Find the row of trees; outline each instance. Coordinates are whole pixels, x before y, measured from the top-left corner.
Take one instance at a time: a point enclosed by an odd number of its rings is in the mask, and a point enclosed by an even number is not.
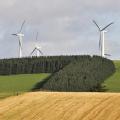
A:
[[[35,86],[34,90],[36,89],[40,89],[54,91],[73,91],[77,92],[75,91],[99,91],[100,87],[101,89],[101,85],[104,81],[104,80],[115,72],[115,67],[112,61],[107,59],[96,56],[91,57],[89,56],[79,56],[78,58],[73,61],[65,67],[56,73],[54,74],[49,78],[44,81],[39,83]]]
[[[25,58],[5,59],[1,59],[0,62],[0,75],[4,75],[19,74],[23,74],[40,73],[53,73],[58,71],[63,68],[67,65],[72,61],[79,59],[83,59],[85,57],[83,56],[50,56],[46,57],[39,57]],[[85,56],[88,57],[90,56]]]

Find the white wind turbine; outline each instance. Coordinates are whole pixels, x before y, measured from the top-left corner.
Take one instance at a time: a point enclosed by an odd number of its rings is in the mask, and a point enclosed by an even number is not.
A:
[[[105,32],[106,32],[108,31],[104,31],[111,25],[115,23],[112,22],[103,28],[100,28],[96,22],[96,21],[93,20],[93,22],[97,27],[100,33],[99,47],[101,54],[102,57],[109,56],[111,56],[109,54],[105,54]]]
[[[24,35],[22,32],[23,27],[25,23],[25,21],[24,21],[21,26],[20,31],[19,31],[16,33],[11,35],[17,36],[19,40],[19,58],[23,57],[22,56],[22,42]]]
[[[31,57],[34,52],[35,52],[37,57],[39,57],[41,53],[42,56],[43,54],[42,50],[41,52],[41,47],[39,45],[37,41],[38,37],[38,33],[37,31],[36,39],[36,43],[35,47],[31,53],[30,55]]]

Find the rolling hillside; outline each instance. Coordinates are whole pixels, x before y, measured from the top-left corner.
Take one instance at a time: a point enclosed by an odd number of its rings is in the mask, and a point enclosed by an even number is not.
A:
[[[120,61],[114,61],[115,66],[116,68],[116,72],[110,77],[106,79],[103,85],[105,86],[106,92],[120,92]]]
[[[120,120],[120,94],[118,93],[70,93],[63,93],[41,92],[38,92],[34,93],[28,93],[21,95],[4,99],[0,101],[0,120]]]
[[[0,59],[0,92],[6,92],[6,93],[11,91],[16,93],[17,92],[29,91],[30,89],[35,90],[42,90],[53,91],[72,92],[76,92],[74,91],[81,92],[91,92],[101,91],[101,85],[104,81],[107,78],[112,75],[115,71],[115,67],[112,61],[106,58],[103,58],[99,56],[81,55],[77,56],[50,56],[26,58],[18,58],[4,59]],[[48,78],[47,80],[46,78],[44,82],[41,82],[41,77],[38,77],[38,81],[34,80],[37,78],[33,78],[32,77],[33,74],[37,74],[38,73],[50,73],[53,75]],[[24,76],[25,74],[29,74],[30,76],[26,77]],[[32,81],[31,82],[31,77],[32,79]],[[4,75],[4,77],[1,76]],[[21,76],[18,75],[20,74]]]

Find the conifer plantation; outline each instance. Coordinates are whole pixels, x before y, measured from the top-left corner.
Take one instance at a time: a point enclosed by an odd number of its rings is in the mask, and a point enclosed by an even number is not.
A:
[[[35,88],[32,89],[35,90],[44,90],[51,91],[76,92],[82,91],[84,92],[95,91],[99,91],[103,90],[100,88],[102,87],[101,85],[104,81],[107,78],[112,75],[115,71],[115,67],[112,61],[105,58],[104,58],[97,56],[92,56],[94,57],[88,56],[74,56],[72,57],[68,56],[68,60],[66,63],[68,62],[70,64],[68,64],[57,72],[53,73],[50,77],[41,82],[37,84],[36,84]]]

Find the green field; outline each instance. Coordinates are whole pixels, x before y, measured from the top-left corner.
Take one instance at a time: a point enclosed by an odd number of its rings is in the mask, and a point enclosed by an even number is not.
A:
[[[106,80],[105,81],[103,85],[105,85],[105,88],[107,92],[120,92],[120,61],[114,61],[115,66],[116,68],[116,72],[110,77]]]
[[[37,83],[49,76],[51,74],[24,74],[22,75],[18,75],[4,76],[0,76],[0,98],[8,97],[8,96],[20,94],[24,92],[27,92],[31,90],[35,85]]]

